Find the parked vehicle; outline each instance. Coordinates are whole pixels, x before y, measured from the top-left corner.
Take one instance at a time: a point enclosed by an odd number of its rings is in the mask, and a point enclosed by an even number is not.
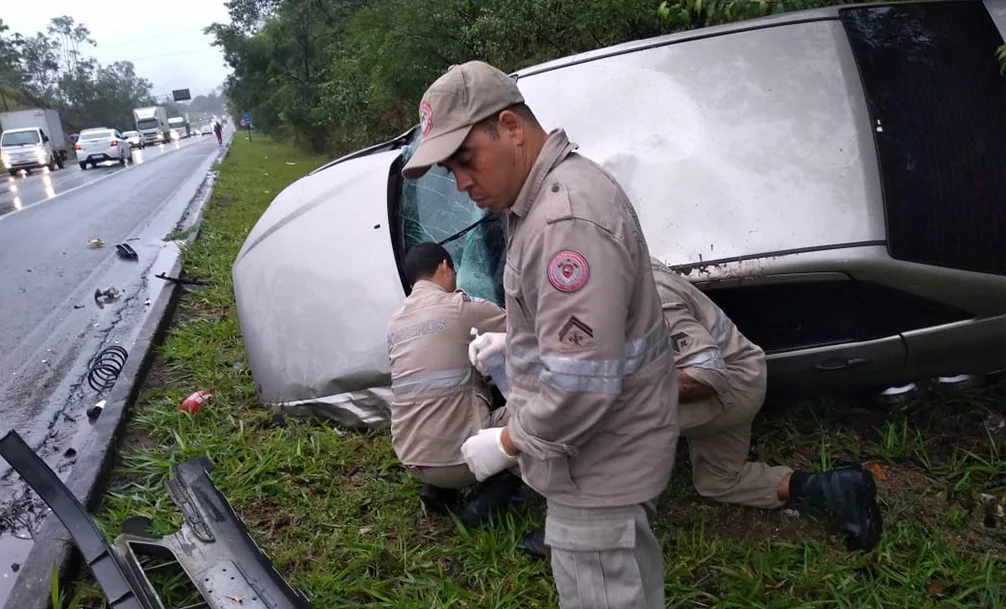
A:
[[[142,136],[145,144],[160,144],[170,141],[170,129],[165,109],[160,106],[151,106],[149,107],[138,108],[133,111],[136,129]]]
[[[131,149],[136,148],[142,149],[145,148],[145,144],[143,140],[141,135],[136,131],[123,131],[122,136],[127,140],[129,144]]]
[[[125,167],[131,159],[131,146],[124,136],[116,130],[105,128],[94,128],[81,131],[78,141],[75,145],[79,165],[82,170],[86,170],[88,165],[95,167],[99,163],[114,161]]]
[[[50,109],[33,109],[0,113],[0,157],[6,170],[13,176],[23,169],[27,173],[36,168],[49,167],[51,171],[63,167],[67,157],[68,145],[58,113]]]
[[[531,67],[514,74],[522,93],[546,130],[562,127],[584,155],[603,165],[623,186],[636,207],[652,255],[677,269],[702,288],[768,356],[770,389],[795,391],[866,390],[964,373],[977,375],[1006,368],[1006,93],[993,50],[1004,44],[1006,2],[962,0],[822,8],[627,43]],[[325,414],[349,425],[386,425],[390,378],[385,341],[386,322],[410,291],[401,266],[404,252],[420,241],[449,239],[461,289],[503,305],[505,216],[486,217],[440,167],[415,182],[401,179],[400,171],[420,137],[415,129],[397,138],[342,158],[312,172],[281,192],[251,231],[233,266],[234,288],[250,366],[263,401],[296,413]]]

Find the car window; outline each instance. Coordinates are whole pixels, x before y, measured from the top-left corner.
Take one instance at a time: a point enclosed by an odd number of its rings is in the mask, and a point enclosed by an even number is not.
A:
[[[998,274],[1006,273],[1006,207],[1002,204],[1006,187],[1006,91],[994,52],[1004,41],[983,2],[932,2],[846,9],[840,12],[866,92],[880,165],[891,255],[903,260]]]
[[[855,280],[815,280],[806,282],[788,281],[784,283],[717,288],[704,291],[722,309],[744,335],[768,353],[804,348],[872,340],[897,335],[902,332],[969,319],[968,313],[957,308],[874,283]]]
[[[454,179],[448,171],[439,166],[433,168],[417,181],[403,180],[401,198],[401,213],[404,229],[405,252],[418,242],[430,241],[440,242],[467,228],[486,216],[488,212],[479,209],[467,195],[458,191]],[[453,258],[458,278],[458,287],[470,294],[503,305],[502,275],[505,258],[505,223],[503,214],[497,214],[474,228],[463,236],[444,245]],[[418,139],[403,148],[403,162],[408,160],[418,143]]]
[[[9,132],[4,132],[0,138],[0,146],[15,146],[29,144],[36,144],[41,142],[37,131],[31,130],[32,131]]]
[[[112,132],[107,130],[98,130],[100,131],[83,132],[80,136],[79,140],[89,140],[110,139],[112,136]]]

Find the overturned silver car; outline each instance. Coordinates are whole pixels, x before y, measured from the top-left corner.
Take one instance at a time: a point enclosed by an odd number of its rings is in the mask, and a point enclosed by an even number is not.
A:
[[[978,374],[1006,368],[1006,93],[994,54],[1006,34],[1006,0],[967,0],[813,10],[694,31],[602,49],[529,68],[514,75],[530,107],[547,129],[562,126],[584,154],[602,164],[623,184],[637,208],[652,254],[680,271],[706,291],[768,355],[772,388],[800,390],[863,389],[962,373]],[[386,424],[391,381],[384,337],[388,318],[408,294],[399,261],[417,241],[444,241],[454,256],[462,289],[501,304],[505,225],[501,217],[485,216],[439,167],[417,181],[403,181],[399,171],[418,141],[415,129],[393,140],[337,160],[307,175],[280,193],[249,235],[232,269],[239,314],[251,367],[263,401],[291,413],[322,414],[354,428]]]

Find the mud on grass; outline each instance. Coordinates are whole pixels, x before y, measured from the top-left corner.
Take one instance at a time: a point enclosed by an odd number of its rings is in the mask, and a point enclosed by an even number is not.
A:
[[[283,575],[310,596],[317,609],[367,606],[426,609],[432,607],[531,608],[557,606],[548,564],[527,559],[518,549],[522,533],[542,522],[542,501],[533,495],[489,528],[471,532],[452,519],[425,515],[418,500],[418,484],[397,464],[386,432],[347,433],[299,419],[275,426],[271,413],[258,406],[245,359],[231,291],[230,266],[247,232],[277,191],[322,161],[258,137],[252,144],[238,138],[223,163],[199,238],[186,252],[186,274],[212,281],[204,290],[187,292],[129,424],[130,440],[122,446],[112,481],[97,512],[106,533],[113,537],[127,516],[139,514],[151,518],[158,533],[173,531],[181,519],[163,488],[172,464],[203,454],[216,463],[213,478]],[[1006,605],[1006,542],[1001,518],[986,526],[983,494],[1000,498],[1005,490],[994,486],[1005,473],[1004,433],[985,423],[1003,414],[1002,387],[976,393],[937,395],[898,408],[880,409],[836,400],[769,404],[756,426],[757,452],[760,459],[816,470],[845,462],[874,462],[887,526],[879,547],[869,555],[849,553],[824,524],[806,517],[713,504],[697,497],[691,487],[685,448],[663,502],[656,528],[664,546],[668,607],[1000,607]],[[211,387],[217,390],[213,401],[195,416],[182,413],[177,406],[190,392]],[[172,607],[194,602],[171,576],[154,579]],[[76,586],[94,609],[104,605],[86,570]]]

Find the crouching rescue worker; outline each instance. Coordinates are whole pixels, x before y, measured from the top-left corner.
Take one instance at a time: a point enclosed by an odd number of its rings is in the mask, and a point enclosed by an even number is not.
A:
[[[850,549],[871,550],[879,540],[882,524],[873,476],[858,466],[817,473],[794,471],[788,467],[748,461],[753,421],[763,405],[767,384],[767,369],[764,351],[746,338],[716,304],[684,277],[654,258],[652,267],[675,355],[675,369],[679,390],[679,424],[682,436],[687,438],[694,486],[701,496],[721,502],[765,509],[778,508],[788,503],[798,508],[825,513],[844,534]]]
[[[402,463],[423,483],[420,495],[428,509],[439,513],[449,509],[460,499],[460,491],[478,482],[462,456],[460,448],[463,442],[480,429],[504,425],[507,419],[507,407],[491,410],[492,396],[489,387],[468,361],[468,347],[471,327],[483,332],[495,332],[505,328],[505,312],[494,303],[469,296],[456,288],[456,274],[450,254],[441,246],[434,243],[418,243],[407,252],[403,266],[412,290],[402,307],[392,316],[388,327],[387,340],[394,398],[391,407],[391,431],[394,450]],[[514,467],[478,484],[474,494],[461,511],[462,521],[471,526],[482,524],[492,511],[505,505],[520,486],[519,468]]]
[[[665,373],[674,362],[650,266],[647,245],[628,197],[615,180],[593,162],[578,154],[562,129],[546,133],[526,104],[514,80],[486,63],[472,61],[452,68],[425,91],[419,111],[423,139],[402,172],[412,180],[435,164],[443,164],[481,209],[508,213],[507,256],[505,269],[506,333],[483,336],[472,357],[481,365],[493,354],[506,350],[509,421],[480,431],[461,447],[467,463],[478,478],[485,478],[519,462],[524,481],[547,499],[545,536],[552,549],[552,570],[562,609],[656,609],[665,607],[662,550],[651,528],[657,499],[669,480],[677,441],[675,376]]]
[[[788,467],[748,461],[752,423],[762,406],[766,388],[767,370],[764,352],[744,336],[718,306],[685,278],[654,258],[652,268],[676,358],[674,370],[679,388],[679,428],[688,445],[694,486],[701,496],[721,502],[765,509],[777,508],[786,504],[827,514],[837,528],[845,533],[849,549],[871,550],[879,540],[882,522],[876,499],[875,485],[871,474],[859,467],[844,468],[821,473],[795,472]],[[525,539],[525,551],[541,558],[547,551],[541,531]]]

